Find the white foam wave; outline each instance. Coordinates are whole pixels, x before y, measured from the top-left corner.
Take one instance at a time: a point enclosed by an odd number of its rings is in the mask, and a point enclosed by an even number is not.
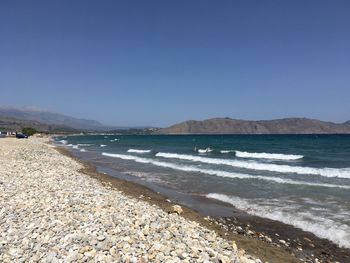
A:
[[[230,153],[235,151],[229,150],[221,150],[220,153],[225,154]]]
[[[285,179],[275,177],[271,177],[258,175],[253,175],[237,173],[230,172],[218,170],[209,169],[205,169],[199,168],[195,166],[184,165],[180,165],[166,162],[163,162],[148,158],[144,158],[131,155],[117,154],[107,153],[103,152],[102,155],[127,160],[132,160],[141,163],[146,163],[155,165],[161,167],[169,168],[171,169],[189,172],[194,172],[206,174],[215,176],[222,177],[237,179],[254,179],[282,184],[303,185],[321,187],[339,188],[350,189],[350,186],[343,185],[339,185],[320,183],[315,183]]]
[[[83,147],[81,150],[80,148],[80,152],[86,152],[86,151]]]
[[[94,144],[76,144],[79,146],[92,146]]]
[[[289,155],[285,154],[269,153],[254,153],[239,151],[235,151],[236,156],[242,158],[249,158],[264,159],[283,160],[296,160],[301,159],[305,156],[301,155]]]
[[[58,142],[60,142],[65,145],[67,145],[67,140],[61,140]]]
[[[198,149],[198,153],[208,153],[213,152],[213,149],[212,149],[208,147],[209,148],[203,149]]]
[[[108,145],[101,144],[100,147],[106,147]]]
[[[333,177],[346,178],[350,179],[350,168],[343,168],[339,169],[333,168],[316,168],[308,167],[294,166],[274,164],[262,163],[251,161],[246,161],[229,159],[225,159],[213,158],[197,156],[182,154],[169,153],[165,153],[159,152],[156,156],[165,158],[186,160],[191,161],[204,163],[218,165],[226,165],[234,167],[248,169],[252,170],[267,171],[282,173],[291,173],[307,175],[317,175],[327,177]]]
[[[77,145],[72,145],[72,148],[75,149],[79,149],[79,146]]]
[[[126,152],[133,153],[139,153],[144,154],[142,153],[147,153],[151,152],[151,150],[147,150],[135,149],[130,149]]]
[[[254,199],[250,200],[232,196],[228,196],[223,194],[213,193],[209,193],[207,197],[225,202],[230,204],[241,210],[245,211],[250,214],[282,222],[313,233],[319,237],[328,239],[342,247],[350,248],[350,226],[335,221],[329,218],[320,217],[307,212],[298,213],[288,210],[286,210],[276,205],[271,205],[261,204],[261,201]]]

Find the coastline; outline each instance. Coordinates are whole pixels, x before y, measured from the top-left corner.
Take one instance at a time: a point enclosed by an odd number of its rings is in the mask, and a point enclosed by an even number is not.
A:
[[[170,201],[164,196],[142,185],[117,178],[97,171],[92,164],[82,160],[66,149],[52,144],[48,139],[32,138],[25,140],[9,139],[0,139],[0,210],[0,261],[5,262],[21,261],[46,262],[93,262],[97,260],[101,262],[205,262],[244,262],[248,263],[265,261],[272,262],[347,262],[334,258],[311,258],[302,260],[279,244],[273,244],[256,236],[259,232],[254,230],[254,225],[249,229],[242,228],[244,233],[237,233],[237,223],[246,224],[254,217],[248,216],[249,221],[236,221],[231,218],[223,218],[205,217],[194,210],[181,205],[183,212],[180,216],[175,213],[173,207],[177,202]],[[148,226],[144,236],[142,226]],[[141,225],[139,221],[144,220],[144,215],[148,219]],[[252,233],[247,236],[248,230]],[[165,240],[163,234],[167,236]]]
[[[116,187],[109,180],[101,180],[102,175],[96,173],[86,165],[56,151],[56,147],[49,144],[47,139],[32,138],[25,140],[9,139],[0,139],[0,262],[170,262],[228,262],[257,263],[263,262],[237,247],[236,243],[220,237],[216,232],[202,226],[195,221],[188,220],[174,212],[167,213],[158,206],[126,194]]]
[[[229,232],[216,223],[218,221],[205,218],[196,211],[181,204],[183,211],[181,216],[188,220],[194,221],[207,228],[216,232],[221,237],[236,242],[238,247],[244,249],[247,253],[257,257],[264,261],[280,263],[285,262],[295,263],[300,262],[298,259],[283,249],[276,247],[272,245],[256,239],[248,238],[246,236],[233,233],[234,232]],[[136,183],[114,177],[104,173],[97,172],[95,167],[91,164],[82,160],[75,156],[68,150],[62,147],[57,147],[56,150],[62,154],[67,156],[82,164],[85,167],[79,171],[98,180],[104,185],[115,188],[121,191],[125,194],[134,198],[141,199],[151,204],[161,208],[165,212],[170,213],[173,211],[172,206],[178,204],[170,200],[166,197],[146,187]]]
[[[279,222],[246,214],[241,211],[235,217],[229,216],[206,216],[202,213],[179,202],[185,212],[181,215],[185,218],[197,222],[205,227],[215,231],[220,236],[226,239],[236,241],[237,245],[249,253],[263,260],[273,262],[349,262],[350,258],[350,250],[339,247],[328,240],[319,238],[312,234]],[[110,186],[115,187],[130,196],[143,199],[153,205],[156,205],[167,212],[171,212],[172,206],[177,202],[170,201],[167,196],[139,183],[120,178],[104,172],[98,172],[95,166],[87,161],[81,159],[65,148],[60,146],[56,148],[59,152],[72,158],[84,165],[83,172],[93,177]],[[231,209],[235,209],[231,205],[199,196],[198,198],[204,199],[208,203],[216,203],[222,206],[226,206]]]

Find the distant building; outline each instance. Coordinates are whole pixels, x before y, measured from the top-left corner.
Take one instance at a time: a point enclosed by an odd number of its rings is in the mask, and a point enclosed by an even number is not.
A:
[[[0,131],[0,136],[2,137],[11,136],[15,136],[16,134],[16,132],[10,131]]]

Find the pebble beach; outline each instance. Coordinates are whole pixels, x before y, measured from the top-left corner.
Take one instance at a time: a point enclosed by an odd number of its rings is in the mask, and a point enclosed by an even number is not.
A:
[[[108,186],[81,172],[82,164],[56,151],[47,138],[31,138],[27,140],[17,140],[13,138],[0,139],[0,262],[245,262],[250,263],[263,261],[249,255],[242,249],[237,248],[236,242],[221,238],[215,232],[181,216],[181,207],[175,206],[173,213],[168,213],[156,206],[142,200],[125,195],[122,191]]]

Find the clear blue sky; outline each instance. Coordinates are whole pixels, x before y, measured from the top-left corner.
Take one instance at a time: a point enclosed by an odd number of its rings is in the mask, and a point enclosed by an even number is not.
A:
[[[246,119],[267,119],[297,116],[340,122],[350,119],[350,1],[345,0],[257,1],[186,1],[175,0],[145,1],[0,1],[0,105],[33,106],[78,117],[96,119],[107,124],[134,126],[139,125],[165,126],[188,119],[204,119],[212,117],[228,117]]]

